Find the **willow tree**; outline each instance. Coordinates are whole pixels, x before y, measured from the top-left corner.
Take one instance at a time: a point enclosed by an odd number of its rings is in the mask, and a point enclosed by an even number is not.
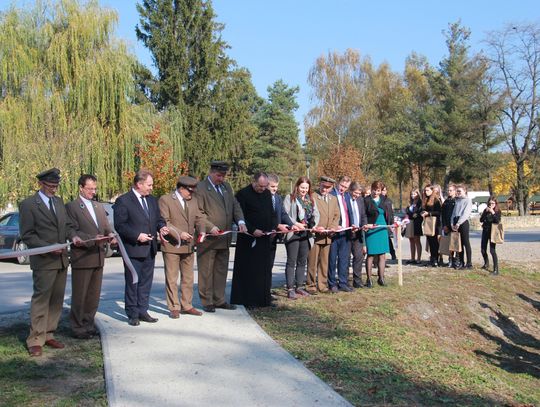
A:
[[[68,198],[76,192],[76,180],[83,171],[96,174],[100,182],[101,196],[109,196],[125,188],[124,173],[134,168],[134,146],[151,127],[154,114],[148,106],[131,104],[134,93],[133,69],[135,62],[123,43],[114,38],[113,32],[117,19],[116,12],[98,7],[97,0],[82,4],[75,0],[62,0],[46,8],[40,2],[31,10],[12,8],[0,15],[0,203],[19,201],[35,187],[35,174],[45,168],[56,166],[62,170],[64,181],[59,192]]]

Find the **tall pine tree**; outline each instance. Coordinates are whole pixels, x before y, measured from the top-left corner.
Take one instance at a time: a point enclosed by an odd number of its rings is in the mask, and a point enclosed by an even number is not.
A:
[[[300,172],[303,167],[301,148],[299,141],[299,129],[293,113],[298,107],[296,100],[296,95],[299,91],[299,87],[290,87],[281,80],[277,80],[272,86],[268,87],[268,97],[269,101],[264,104],[255,116],[255,122],[259,130],[254,146],[253,170],[257,169],[275,173],[281,176],[296,177]]]

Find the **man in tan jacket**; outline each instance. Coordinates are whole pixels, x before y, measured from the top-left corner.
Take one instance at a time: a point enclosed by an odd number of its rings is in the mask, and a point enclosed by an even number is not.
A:
[[[331,177],[322,176],[320,179],[319,189],[313,195],[313,199],[320,215],[318,224],[313,228],[316,232],[314,244],[310,250],[308,257],[308,264],[307,283],[306,288],[309,293],[314,294],[318,290],[324,293],[329,291],[328,284],[328,272],[329,254],[332,241],[331,237],[331,233],[321,231],[326,230],[337,230],[339,227],[340,211],[336,197],[330,194],[335,182]]]
[[[193,247],[196,227],[201,232],[205,232],[206,224],[206,218],[199,209],[197,198],[193,196],[198,180],[189,176],[181,176],[178,180],[176,190],[169,194],[162,196],[159,201],[160,212],[171,232],[168,236],[169,240],[164,242],[161,249],[163,255],[166,281],[166,297],[168,308],[170,312],[170,318],[177,319],[180,314],[199,316],[203,314],[192,306],[194,275],[193,271],[194,259]],[[181,293],[179,302],[177,283],[180,271],[180,287]]]
[[[201,211],[206,215],[210,233],[216,235],[221,231],[226,231],[231,229],[233,222],[238,224],[239,231],[243,232],[247,231],[242,210],[234,195],[232,188],[225,180],[228,169],[227,163],[220,161],[212,161],[208,177],[198,183],[196,194]],[[233,310],[237,307],[226,302],[225,292],[229,258],[229,247],[231,240],[231,234],[226,235],[210,237],[198,245],[197,252],[199,296],[205,312],[215,312],[216,308]]]
[[[81,246],[73,247],[71,253],[72,293],[70,319],[73,336],[78,339],[89,339],[97,333],[94,324],[94,320],[99,304],[102,282],[105,253],[104,240],[100,241],[90,241]],[[89,174],[84,174],[78,179],[79,191],[79,197],[65,205],[66,209],[77,235],[84,240],[107,236],[115,243],[113,229],[109,222],[104,208],[101,203],[94,201],[97,189],[97,178]]]

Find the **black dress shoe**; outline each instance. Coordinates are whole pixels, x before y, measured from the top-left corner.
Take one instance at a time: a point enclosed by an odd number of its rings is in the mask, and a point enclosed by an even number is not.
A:
[[[467,269],[472,269],[473,267],[473,265],[469,263],[465,265],[464,268]]]
[[[138,318],[129,318],[128,323],[129,325],[134,326],[139,326],[140,324],[140,322]]]
[[[384,283],[384,279],[380,278],[377,281],[378,285],[382,286],[386,286],[385,281]]]
[[[215,306],[213,305],[206,305],[202,307],[205,312],[211,313],[215,313]]]
[[[373,286],[371,279],[369,279],[365,282],[367,283],[363,286],[366,288],[372,288]]]
[[[363,284],[361,283],[359,284],[353,283],[353,288],[362,288],[363,286]]]
[[[337,289],[340,291],[347,292],[352,292],[352,289],[348,286],[341,286]]]
[[[237,306],[232,304],[226,303],[226,302],[220,305],[216,305],[215,308],[223,309],[228,310],[236,310],[237,308]]]
[[[142,314],[144,315],[139,315],[139,319],[142,321],[149,323],[156,323],[158,320],[158,318],[154,318],[152,317],[148,314]]]

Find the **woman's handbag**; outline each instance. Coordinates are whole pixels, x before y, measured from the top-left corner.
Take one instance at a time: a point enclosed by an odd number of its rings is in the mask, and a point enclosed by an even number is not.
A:
[[[453,252],[460,252],[462,251],[461,242],[461,237],[459,232],[456,232],[452,231],[450,235],[450,241],[449,250]]]
[[[491,229],[491,235],[490,237],[491,243],[497,244],[501,244],[504,243],[504,230],[502,222],[497,224],[492,224]]]
[[[442,235],[440,236],[439,245],[439,253],[442,255],[450,255],[450,240],[451,240],[449,235]]]
[[[414,237],[415,236],[414,231],[414,222],[411,222],[407,224],[405,230],[405,237],[410,238]]]
[[[437,217],[431,216],[426,216],[423,221],[422,225],[423,229],[423,234],[426,236],[435,236],[436,232],[436,225]]]

